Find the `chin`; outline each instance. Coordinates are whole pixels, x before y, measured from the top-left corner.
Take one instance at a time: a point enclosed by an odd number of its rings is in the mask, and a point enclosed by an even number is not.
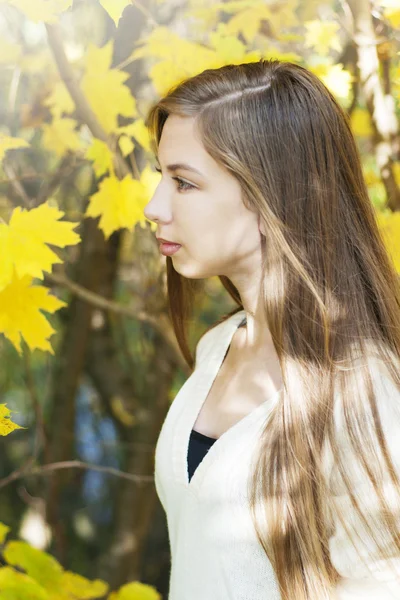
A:
[[[190,279],[203,279],[208,278],[214,276],[212,274],[198,270],[193,268],[191,270],[190,265],[186,264],[179,265],[179,261],[174,261],[174,257],[171,257],[175,271],[185,278]]]

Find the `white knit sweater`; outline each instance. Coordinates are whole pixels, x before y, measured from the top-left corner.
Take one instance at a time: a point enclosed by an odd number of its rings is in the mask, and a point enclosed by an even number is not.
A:
[[[256,536],[248,505],[247,479],[253,459],[252,454],[260,432],[273,407],[280,397],[280,391],[254,409],[216,440],[198,466],[189,483],[187,459],[190,434],[205,399],[218,372],[235,331],[247,314],[244,309],[205,333],[196,347],[196,367],[172,402],[158,438],[155,454],[155,484],[159,498],[166,513],[171,553],[171,564],[169,600],[277,600],[281,598],[274,570]],[[342,578],[331,600],[400,600],[400,557],[394,554],[394,562],[399,574],[397,579],[389,570],[387,565],[372,566],[373,548],[363,548],[362,538],[363,524],[357,520],[349,498],[331,485],[335,498],[349,518],[346,526],[354,527],[361,535],[360,541],[356,542],[357,549],[366,560],[365,566],[351,544],[341,523],[335,523],[335,531],[330,541],[331,560]],[[400,471],[400,396],[377,362],[374,379],[382,396],[382,421],[392,457]],[[357,491],[362,490],[363,506],[369,523],[377,511],[366,482],[354,469],[354,479]],[[334,472],[331,454],[327,453],[325,462],[328,481],[334,481]],[[384,490],[390,494],[389,482]]]

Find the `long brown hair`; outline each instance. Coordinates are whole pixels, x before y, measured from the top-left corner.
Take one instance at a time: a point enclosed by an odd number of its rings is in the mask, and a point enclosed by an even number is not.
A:
[[[274,568],[283,600],[312,600],[326,598],[339,577],[329,554],[329,538],[332,532],[330,517],[337,508],[331,501],[321,462],[328,442],[333,452],[334,462],[369,536],[378,544],[380,558],[390,557],[389,542],[400,555],[400,537],[393,525],[394,515],[381,492],[377,453],[378,446],[400,499],[400,488],[383,435],[368,359],[372,352],[388,369],[391,379],[400,390],[400,292],[397,274],[385,247],[363,177],[360,157],[346,113],[320,79],[300,64],[265,59],[255,62],[209,69],[178,84],[151,108],[146,119],[155,152],[166,120],[170,114],[195,118],[205,150],[240,182],[246,206],[257,212],[268,236],[262,236],[262,292],[266,318],[283,374],[284,390],[263,431],[249,487],[252,513],[259,540]],[[339,429],[334,417],[334,398],[338,398],[350,444],[377,496],[383,520],[384,542],[364,517],[348,472]],[[169,309],[177,340],[189,366],[195,363],[188,347],[186,326],[201,283],[187,279],[175,271],[171,258],[167,257],[167,276]],[[238,290],[226,276],[218,277],[238,306],[225,319],[243,308]],[[260,506],[269,526],[263,529],[256,513]],[[365,426],[368,415],[373,426]],[[342,522],[346,515],[336,515]]]

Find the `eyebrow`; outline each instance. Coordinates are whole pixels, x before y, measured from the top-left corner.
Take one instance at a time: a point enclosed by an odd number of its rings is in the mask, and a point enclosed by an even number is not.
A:
[[[195,168],[191,166],[186,163],[175,163],[167,165],[167,171],[172,172],[174,172],[179,169],[183,169],[188,171],[193,172],[203,177],[203,174]],[[159,165],[161,164],[160,163],[158,158],[156,155],[156,160],[158,164]]]

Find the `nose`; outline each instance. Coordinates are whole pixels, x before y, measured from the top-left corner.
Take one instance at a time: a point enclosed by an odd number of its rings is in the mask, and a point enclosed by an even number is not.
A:
[[[155,223],[159,223],[161,221],[168,221],[169,219],[168,215],[171,209],[170,204],[166,198],[166,191],[162,192],[162,191],[158,185],[152,196],[144,208],[143,211],[144,216],[149,220]]]

